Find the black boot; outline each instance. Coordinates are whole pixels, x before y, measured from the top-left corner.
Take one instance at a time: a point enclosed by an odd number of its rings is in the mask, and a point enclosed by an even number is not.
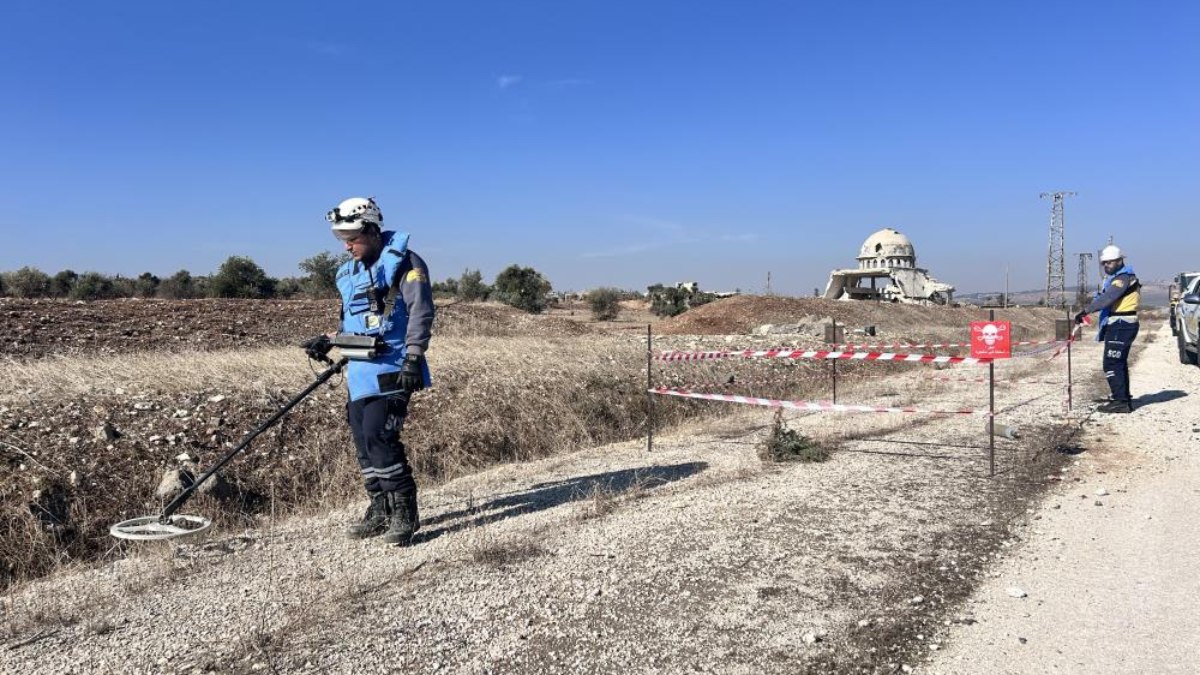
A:
[[[347,527],[346,536],[352,539],[362,539],[382,534],[388,526],[390,512],[387,494],[383,492],[369,492],[370,502],[361,522],[353,524]]]
[[[389,526],[382,539],[384,544],[391,544],[408,545],[419,528],[419,520],[416,490],[402,492],[398,491],[386,493],[390,512]]]
[[[1131,401],[1122,401],[1114,400],[1106,404],[1102,405],[1097,408],[1098,412],[1111,414],[1115,413],[1117,414],[1132,413],[1132,405]]]

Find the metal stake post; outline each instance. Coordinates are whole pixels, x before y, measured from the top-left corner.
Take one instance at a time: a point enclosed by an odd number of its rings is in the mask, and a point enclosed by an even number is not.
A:
[[[1074,336],[1074,327],[1071,323],[1069,309],[1068,311],[1068,327],[1066,351],[1067,359],[1067,411],[1069,416],[1073,408],[1073,392],[1072,369],[1072,344]]]
[[[837,387],[838,373],[837,369],[838,359],[833,359],[831,363],[832,397],[833,404],[837,405]],[[833,344],[840,345],[838,337],[837,322],[833,319],[832,326],[832,332]]]
[[[995,376],[994,372],[995,366],[994,359],[989,362],[989,422],[988,426],[989,434],[989,477],[995,477]],[[989,312],[989,321],[995,321],[995,312],[993,308]]]
[[[652,369],[652,328],[650,324],[647,325],[647,347],[646,358],[647,368],[646,372],[647,378],[647,452],[652,452],[654,421],[654,415]]]

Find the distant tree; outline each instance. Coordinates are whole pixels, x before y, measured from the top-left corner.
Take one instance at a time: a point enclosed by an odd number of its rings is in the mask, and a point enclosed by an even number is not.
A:
[[[477,269],[474,270],[465,270],[458,280],[456,286],[456,294],[459,299],[469,302],[487,300],[493,289],[483,282],[481,272]]]
[[[117,274],[111,280],[113,289],[111,297],[117,298],[124,297],[139,297],[138,285],[137,280]]]
[[[648,288],[648,292],[651,302],[651,312],[658,316],[671,317],[676,316],[688,310],[708,303],[716,299],[715,294],[702,292],[692,292],[676,287],[665,287],[659,283]]]
[[[651,302],[651,312],[657,316],[672,317],[686,311],[686,292],[681,289],[673,287],[666,287],[660,284],[656,284],[648,288],[648,292]]]
[[[208,294],[214,297],[231,298],[268,298],[274,295],[277,281],[267,276],[264,270],[249,257],[230,256],[220,267],[217,273],[212,278]]]
[[[186,270],[180,270],[170,277],[160,283],[157,290],[158,297],[169,299],[178,299],[193,298],[198,296],[195,287],[192,275]]]
[[[278,280],[275,289],[274,297],[281,298],[290,298],[302,295],[308,295],[320,297],[320,294],[309,292],[311,287],[308,278],[294,277],[286,277]]]
[[[591,310],[593,318],[598,321],[610,321],[616,318],[619,314],[620,307],[619,303],[623,294],[618,289],[605,287],[592,290],[586,294],[586,300]]]
[[[5,280],[7,275],[3,273],[0,273],[0,297],[4,297],[8,295],[7,294],[6,281]]]
[[[135,284],[135,289],[137,296],[145,298],[154,297],[160,284],[160,278],[149,272],[144,272],[137,277]]]
[[[550,282],[533,268],[511,265],[498,274],[493,284],[494,296],[501,302],[532,313],[541,313],[545,308],[548,294],[552,288]]]
[[[336,256],[326,251],[323,251],[300,262],[299,267],[306,275],[302,280],[303,291],[310,295],[318,297],[335,297],[337,293],[336,279],[337,271],[343,262],[349,259],[348,253]]]
[[[80,276],[72,287],[70,297],[76,300],[96,300],[117,297],[117,292],[112,279],[98,272],[86,272]]]
[[[212,295],[211,291],[213,275],[196,275],[192,277],[193,287],[196,293],[195,297],[208,297]]]
[[[432,291],[435,297],[458,297],[458,281],[453,278],[447,278],[445,281],[432,283]]]
[[[68,297],[79,277],[77,273],[69,269],[60,271],[51,278],[50,292],[53,297]]]
[[[9,294],[15,297],[28,298],[46,297],[50,295],[51,279],[47,274],[34,267],[27,266],[8,274],[6,280],[6,287]]]

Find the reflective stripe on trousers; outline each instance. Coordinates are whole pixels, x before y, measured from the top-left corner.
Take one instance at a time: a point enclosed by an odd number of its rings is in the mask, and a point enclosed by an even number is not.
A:
[[[1125,402],[1131,401],[1131,396],[1128,366],[1128,358],[1132,345],[1138,334],[1140,325],[1136,322],[1114,321],[1104,327],[1104,344],[1103,367],[1113,400]]]
[[[358,462],[363,476],[365,488],[370,492],[415,491],[416,487],[400,435],[406,418],[409,399],[408,394],[386,397],[370,397],[349,402],[347,406],[347,418],[356,447]]]

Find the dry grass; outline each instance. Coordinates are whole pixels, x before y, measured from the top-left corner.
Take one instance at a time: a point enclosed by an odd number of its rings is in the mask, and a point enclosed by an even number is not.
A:
[[[580,522],[595,519],[602,518],[611,514],[623,505],[642,498],[649,494],[649,490],[655,486],[655,481],[642,476],[637,476],[634,480],[622,489],[607,483],[594,483],[581,500],[581,506],[576,514],[576,519]]]
[[[123,394],[134,396],[145,393],[208,390],[266,393],[268,387],[300,387],[312,376],[299,349],[267,348],[243,351],[172,353],[149,353],[111,357],[50,357],[34,361],[5,361],[5,377],[0,383],[0,401],[11,404],[56,396],[70,397],[122,390]]]
[[[493,528],[481,527],[474,530],[467,538],[468,557],[472,562],[497,567],[504,567],[518,564],[545,554],[545,549],[527,534],[517,534],[499,535]]]
[[[19,427],[0,433],[0,439],[22,451],[1,448],[0,485],[0,585],[40,575],[65,562],[125,553],[106,534],[110,523],[159,510],[164,505],[152,495],[159,477],[181,450],[191,452],[205,468],[312,379],[312,372],[298,349],[273,348],[239,352],[149,353],[97,358],[56,358],[15,364],[0,386],[0,417]],[[589,339],[520,337],[446,338],[437,341],[429,356],[436,386],[414,397],[403,437],[423,484],[459,476],[499,462],[524,461],[577,448],[638,437],[645,431],[644,348],[636,338],[611,337]],[[344,415],[344,387],[319,390],[239,456],[223,471],[234,495],[224,501],[198,495],[185,509],[212,517],[218,527],[250,527],[273,503],[281,514],[320,511],[361,496],[360,478]],[[37,494],[60,490],[69,506],[66,516],[51,524],[36,515]],[[664,428],[705,408],[685,402],[655,401],[657,423]],[[114,442],[95,439],[91,431],[110,422],[123,434]],[[172,447],[152,438],[172,433],[188,440]],[[216,416],[228,420],[210,437],[209,420]],[[172,416],[180,408],[191,412],[186,418]]]

